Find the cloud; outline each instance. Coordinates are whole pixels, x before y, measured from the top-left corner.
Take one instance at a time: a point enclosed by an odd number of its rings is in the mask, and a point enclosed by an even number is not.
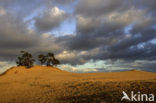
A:
[[[0,74],[1,74],[12,67],[14,64],[15,63],[2,62],[0,62]]]
[[[70,65],[66,65],[68,64],[64,65],[60,65],[59,68],[66,71],[70,72],[81,73],[85,73],[98,72],[97,69],[91,68],[80,69],[80,68]]]
[[[0,14],[1,16],[6,14],[6,11],[2,8],[0,8]]]
[[[69,65],[63,68],[72,68],[68,71],[74,71],[77,65],[82,65],[89,62],[91,60],[98,61],[100,60],[108,62],[109,60],[116,63],[109,62],[112,66],[103,67],[104,69],[109,68],[112,70],[112,68],[122,69],[139,68],[143,69],[148,68],[153,68],[155,64],[156,50],[156,44],[150,42],[156,38],[156,33],[155,22],[156,24],[155,0],[113,0],[98,0],[94,1],[88,0],[81,0],[77,1],[69,0],[33,0],[35,1],[25,0],[20,1],[18,0],[1,0],[0,3],[0,61],[14,60],[18,55],[19,51],[24,50],[31,52],[35,57],[40,53],[54,52],[56,56],[61,62],[64,65]],[[76,26],[76,31],[71,34],[61,36],[50,31],[57,30],[61,30],[55,28],[70,28],[70,26]],[[64,23],[64,21],[71,18],[76,23],[71,25]],[[86,68],[86,71],[90,69],[93,71],[103,71],[103,69],[99,67],[100,68]],[[140,67],[135,65],[138,60],[144,61],[144,64]],[[155,71],[154,68],[150,70]],[[63,24],[65,26],[59,26]]]
[[[31,33],[30,34],[30,30],[28,30],[26,24],[18,19],[18,18],[15,17],[17,16],[12,15],[6,11],[5,14],[0,16],[0,38],[1,36],[0,41],[0,47],[1,51],[0,52],[1,56],[5,56],[5,53],[7,56],[7,52],[10,52],[11,54],[17,50],[17,49],[21,49],[28,48],[32,47],[38,43],[38,37],[36,36],[32,36],[35,34]],[[12,53],[8,50],[12,50],[10,49],[14,49],[15,51],[12,51]],[[37,42],[34,42],[35,41]]]
[[[42,15],[35,17],[35,24],[36,28],[40,31],[49,31],[57,27],[66,19],[68,15],[62,10],[61,10],[57,7],[53,7],[52,9],[44,11],[44,13]]]
[[[105,14],[109,14],[109,13],[114,11],[123,9],[123,8],[129,4],[130,4],[129,0],[98,0],[94,1],[84,0],[80,0],[80,2],[78,4],[76,11],[76,13],[81,15],[84,16],[89,16],[87,17],[91,16],[95,17],[100,16]]]
[[[27,17],[31,15],[34,15],[35,14],[44,8],[50,8],[58,5],[65,6],[70,3],[73,3],[73,0],[0,0],[0,7],[2,7],[11,12],[14,14],[16,14],[18,17],[23,18]]]
[[[119,9],[108,9],[108,11],[103,10],[105,7],[108,8],[107,6],[111,5],[115,5],[113,1],[114,0],[99,0],[94,3],[94,1],[90,2],[86,0],[87,1],[80,1],[76,10],[77,16],[77,35],[73,37],[72,38],[71,40],[67,40],[67,45],[69,45],[69,49],[74,50],[85,50],[89,51],[95,48],[99,48],[102,52],[100,52],[94,57],[89,57],[92,58],[99,57],[102,59],[112,58],[112,59],[116,58],[117,59],[121,57],[121,58],[128,57],[124,59],[129,59],[139,53],[147,49],[144,49],[144,50],[137,47],[137,46],[142,43],[146,43],[156,37],[155,35],[156,31],[155,29],[153,29],[154,24],[155,20],[153,16],[148,14],[147,10],[146,8],[142,9],[139,8],[134,6],[133,3],[128,4],[127,8],[125,7],[126,3],[123,7],[121,4],[125,2],[121,0],[117,3],[115,7]],[[130,32],[127,34],[125,31],[126,27],[130,25],[132,25]],[[91,13],[92,9],[97,10],[96,12],[92,11]],[[97,12],[100,12],[100,14],[96,15]],[[94,14],[97,16],[92,16],[90,15]],[[117,51],[122,52],[120,53],[116,53]],[[121,10],[122,7],[125,10]],[[136,47],[136,48],[131,49],[133,48],[131,47]],[[98,6],[95,5],[97,4]],[[135,32],[138,31],[140,32]]]
[[[46,0],[54,4],[66,5],[70,3],[74,2],[74,0]]]
[[[126,39],[127,35],[125,35],[124,29],[129,25],[134,24],[134,26],[144,23],[145,24],[144,22],[149,23],[154,21],[154,19],[149,17],[144,17],[145,14],[146,16],[146,11],[144,10],[137,10],[136,8],[132,7],[131,8],[126,10],[122,12],[114,11],[110,13],[107,15],[98,15],[95,17],[88,16],[84,16],[80,14],[77,14],[77,34],[70,42],[69,40],[69,44],[68,44],[71,49],[91,49],[101,45],[105,45],[106,46],[117,43],[118,40],[121,39]],[[144,25],[144,27],[146,26],[148,25]],[[136,34],[132,34],[130,35],[134,35]]]
[[[26,22],[23,21],[25,20],[20,19],[15,15],[12,14],[12,13],[5,11],[5,14],[0,16],[0,60],[6,61],[7,60],[14,60],[18,55],[21,50],[26,50],[33,53],[34,54],[42,52],[54,52],[61,51],[60,49],[61,47],[59,43],[56,43],[56,38],[52,35],[45,37],[45,32],[44,34],[40,33],[37,32],[32,29],[29,29]],[[53,45],[50,44],[52,43]]]
[[[78,69],[76,67],[69,65],[60,65],[59,68],[66,71],[72,72],[76,72]]]

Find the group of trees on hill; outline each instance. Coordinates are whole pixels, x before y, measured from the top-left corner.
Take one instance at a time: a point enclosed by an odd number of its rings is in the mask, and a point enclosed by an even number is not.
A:
[[[23,55],[17,58],[18,60],[16,62],[17,66],[26,66],[24,67],[29,68],[33,66],[35,61],[35,58],[34,60],[31,53],[30,55],[30,53],[25,51],[21,51],[22,54]],[[38,60],[40,61],[41,65],[45,65],[44,64],[47,66],[55,66],[61,63],[60,62],[58,59],[56,59],[53,53],[47,53],[46,55],[42,54],[38,55]]]

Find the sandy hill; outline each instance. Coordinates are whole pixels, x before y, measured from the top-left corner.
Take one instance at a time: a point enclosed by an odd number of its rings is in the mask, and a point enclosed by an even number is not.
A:
[[[47,72],[66,72],[64,71],[63,71],[55,67],[40,66],[34,66],[31,68],[25,68],[24,66],[21,66],[17,67],[13,67],[9,69],[1,75],[5,75],[8,74],[6,75],[10,74],[9,75],[14,74],[18,74],[21,73],[19,74],[23,73],[21,74],[26,73],[32,72],[31,73],[35,72],[39,73],[40,72],[46,71]]]
[[[2,79],[2,76],[4,76],[3,78],[15,77],[24,78],[31,77],[31,79],[38,78],[42,78],[46,79],[53,80],[57,79],[54,77],[60,77],[58,78],[59,80],[66,79],[97,79],[105,81],[109,80],[111,81],[115,81],[120,80],[118,81],[129,80],[143,80],[154,79],[156,78],[156,74],[151,72],[140,71],[138,70],[134,70],[119,72],[111,72],[93,73],[73,73],[65,71],[62,70],[55,67],[39,66],[35,66],[29,69],[28,69],[24,67],[21,66],[17,67],[13,67],[8,70],[0,76]]]
[[[18,67],[13,67],[11,68],[0,76],[0,81],[1,79],[1,78],[10,79],[22,80],[26,78],[31,78],[31,80],[35,79],[36,78],[41,78],[47,80],[61,81],[62,80],[82,80],[87,79],[92,80],[96,79],[104,81],[118,81],[135,80],[143,80],[156,79],[156,75],[155,73],[142,71],[133,70],[121,72],[111,72],[93,73],[73,73],[65,71],[62,70],[55,67],[39,66],[35,66],[29,69],[28,69],[24,67],[20,66]]]
[[[145,88],[142,90],[151,90],[156,91],[155,88],[156,84],[155,79],[156,81],[156,73],[155,73],[140,71],[133,70],[133,71],[118,72],[96,73],[73,73],[64,71],[57,68],[52,67],[40,66],[35,66],[27,70],[25,67],[14,67],[10,69],[2,75],[0,77],[0,103],[55,103],[88,103],[92,103],[92,101],[96,101],[96,99],[109,103],[110,99],[107,99],[111,98],[109,93],[113,91],[115,93],[119,93],[124,89],[128,90],[130,88],[134,89],[141,88]],[[113,103],[116,98],[112,96]],[[104,94],[108,98],[104,98]],[[120,97],[116,99],[120,100]],[[63,101],[65,102],[60,102]]]

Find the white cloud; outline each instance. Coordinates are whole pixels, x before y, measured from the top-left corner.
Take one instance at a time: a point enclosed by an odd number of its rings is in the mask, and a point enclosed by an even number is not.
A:
[[[71,72],[75,72],[78,71],[78,68],[75,67],[67,64],[64,64],[60,65],[57,67],[63,70]]]
[[[15,63],[12,63],[4,61],[0,61],[0,74],[11,68],[14,64]]]
[[[54,7],[50,10],[50,13],[51,17],[56,16],[54,17],[60,16],[65,14],[65,12],[57,7],[56,6]]]
[[[96,69],[97,68],[93,69],[95,68],[84,68],[86,67],[82,68],[76,67],[71,65],[65,64],[62,65],[60,65],[59,68],[66,71],[70,72],[81,73],[95,72],[99,71]]]
[[[62,52],[56,56],[57,58],[63,60],[67,60],[65,59],[70,60],[68,59],[72,60],[76,58],[76,53],[69,51],[64,51]]]

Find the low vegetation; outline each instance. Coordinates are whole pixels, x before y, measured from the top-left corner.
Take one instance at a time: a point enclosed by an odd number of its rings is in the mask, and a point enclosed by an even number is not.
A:
[[[140,71],[129,71],[125,72],[107,73],[77,73],[79,74],[62,71],[54,67],[40,66],[35,66],[30,69],[25,69],[25,67],[17,67],[13,68],[6,73],[5,75],[1,76],[0,77],[0,103],[130,103],[129,101],[125,101],[121,102],[122,95],[123,97],[122,91],[124,91],[130,96],[131,91],[134,91],[135,95],[139,90],[141,94],[152,94],[156,95],[155,90],[156,92],[156,77],[155,73],[146,72]]]

